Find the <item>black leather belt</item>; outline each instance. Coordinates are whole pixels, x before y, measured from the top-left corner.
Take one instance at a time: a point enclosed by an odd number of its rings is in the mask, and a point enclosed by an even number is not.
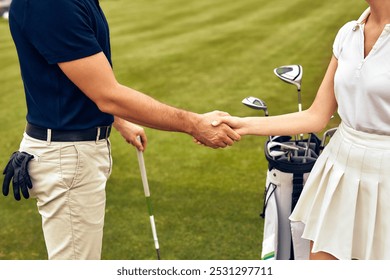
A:
[[[27,123],[25,132],[31,137],[40,140],[51,142],[66,142],[89,141],[95,141],[108,138],[110,134],[111,130],[111,126],[104,126],[88,129],[83,130],[67,131],[61,131],[43,128]]]

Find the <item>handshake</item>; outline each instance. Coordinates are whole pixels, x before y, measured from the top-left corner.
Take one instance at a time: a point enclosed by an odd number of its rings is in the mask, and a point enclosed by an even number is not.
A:
[[[219,148],[224,148],[228,146],[232,146],[235,142],[241,140],[241,134],[243,131],[240,125],[240,117],[231,117],[228,113],[219,111],[214,111],[201,115],[199,120],[194,131],[190,133],[193,137],[194,142],[198,144],[207,146],[214,149]]]

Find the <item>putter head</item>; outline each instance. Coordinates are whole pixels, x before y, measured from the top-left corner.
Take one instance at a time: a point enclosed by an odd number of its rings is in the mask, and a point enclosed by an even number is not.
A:
[[[301,87],[301,83],[303,74],[303,69],[301,65],[285,65],[287,66],[282,66],[274,69],[274,71],[275,75],[285,82],[287,83],[294,84],[300,92]]]
[[[247,106],[253,109],[258,110],[262,110],[264,111],[266,116],[268,116],[268,111],[267,106],[264,101],[258,98],[250,96],[251,97],[247,97],[242,100],[242,103]]]

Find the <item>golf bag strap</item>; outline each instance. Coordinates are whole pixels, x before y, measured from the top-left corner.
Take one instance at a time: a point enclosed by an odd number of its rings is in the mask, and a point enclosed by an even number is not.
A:
[[[263,209],[261,214],[260,215],[263,219],[265,218],[265,214],[268,202],[271,196],[275,194],[274,193],[277,187],[278,186],[273,183],[269,183],[268,187],[265,190],[264,194]]]
[[[303,173],[294,173],[293,176],[293,187],[291,200],[291,212],[293,211],[297,203],[303,189]],[[293,241],[291,238],[291,244],[290,259],[293,260],[295,259],[294,250]]]
[[[303,189],[303,173],[294,173],[293,176],[293,185],[292,196],[291,211],[293,211],[295,207]]]

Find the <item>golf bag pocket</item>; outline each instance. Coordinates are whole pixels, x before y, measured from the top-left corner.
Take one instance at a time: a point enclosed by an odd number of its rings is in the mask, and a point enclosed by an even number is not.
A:
[[[279,260],[286,260],[290,259],[291,255],[290,249],[291,241],[291,233],[289,221],[289,217],[291,213],[291,200],[293,188],[291,183],[293,179],[293,174],[281,172],[281,171],[276,169],[272,169],[267,172],[267,177],[266,186],[272,185],[276,186],[273,196],[274,196],[276,206],[275,208],[276,210],[269,209],[268,213],[275,211],[276,218],[275,221],[277,224],[277,232],[276,239],[278,251],[277,249],[276,253],[275,258]],[[270,217],[265,216],[265,224],[266,222]]]
[[[261,215],[264,219],[264,230],[263,239],[262,258],[265,259],[265,256],[269,258],[270,251],[274,253],[273,259],[280,260],[290,260],[302,258],[308,254],[309,250],[306,251],[305,241],[301,237],[303,229],[303,224],[297,229],[295,224],[293,229],[290,223],[289,217],[299,196],[309,173],[303,174],[295,174],[281,171],[274,168],[267,171],[266,188],[264,196],[264,201],[263,212]],[[271,240],[276,243],[272,245],[273,250],[270,249]]]
[[[265,191],[264,198],[264,204],[263,211],[261,215],[263,218],[267,217],[264,222],[264,229],[262,247],[261,259],[263,260],[276,259],[276,255],[278,242],[278,212],[276,202],[275,191],[277,186],[271,183],[267,187]]]

